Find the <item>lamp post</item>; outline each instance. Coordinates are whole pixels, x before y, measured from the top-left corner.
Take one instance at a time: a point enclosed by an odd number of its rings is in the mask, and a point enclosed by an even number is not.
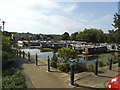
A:
[[[2,21],[3,25],[3,32],[4,30],[5,21]]]

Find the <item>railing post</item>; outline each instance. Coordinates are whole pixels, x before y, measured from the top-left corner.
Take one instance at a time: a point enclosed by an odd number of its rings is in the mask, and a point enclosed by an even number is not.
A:
[[[28,61],[30,61],[30,53],[28,51]]]
[[[95,63],[94,74],[97,75],[98,71],[98,61],[96,59]]]
[[[36,65],[38,65],[37,53],[36,54]]]
[[[48,72],[50,72],[50,59],[48,55]]]
[[[112,58],[110,59],[109,70],[112,70]]]
[[[71,85],[74,85],[74,64],[72,62],[70,70],[71,72],[70,77],[70,81]]]
[[[23,57],[24,59],[25,52],[23,50]]]
[[[118,59],[118,65],[120,68],[120,56]]]

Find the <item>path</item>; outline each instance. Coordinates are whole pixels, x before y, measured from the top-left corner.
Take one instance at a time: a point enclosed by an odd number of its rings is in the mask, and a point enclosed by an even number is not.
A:
[[[103,68],[98,69],[98,75],[94,75],[94,72],[83,72],[75,75],[75,83],[77,83],[79,87],[80,86],[88,87],[99,88],[105,88],[109,82],[112,77],[117,75],[120,74],[120,68],[118,67],[118,63],[113,65],[112,64],[112,69],[110,72],[109,67],[110,66],[101,67]]]
[[[28,61],[27,59],[23,59],[18,56],[15,57],[17,61],[17,67],[18,67],[24,72],[26,77],[28,81],[28,88],[80,88],[84,89],[85,88],[89,89],[100,88],[105,88],[107,85],[110,79],[114,76],[118,75],[119,71],[118,64],[114,64],[111,71],[109,70],[109,66],[103,67],[99,69],[98,75],[94,75],[94,72],[84,72],[77,74],[75,74],[75,86],[71,86],[70,83],[70,75],[67,74],[57,70],[53,68],[52,67],[51,72],[47,72],[47,65],[41,62],[40,62],[38,66],[35,65],[34,61]],[[31,80],[31,84],[30,82]]]
[[[40,62],[40,63],[37,67],[33,61],[28,61],[25,59],[20,58],[20,57],[17,56],[15,57],[17,61],[16,61],[17,63],[17,67],[19,67],[21,71],[22,70],[26,75],[26,77],[29,77],[32,83],[32,84],[30,84],[29,82],[29,88],[30,87],[32,87],[32,86],[30,86],[31,85],[33,84],[33,86],[34,87],[37,88],[69,88],[73,86],[70,86],[68,81],[65,79],[64,78],[67,74],[68,76],[68,74],[58,71],[57,71],[54,69],[53,68],[51,72],[47,72],[47,65],[43,64],[45,63]]]

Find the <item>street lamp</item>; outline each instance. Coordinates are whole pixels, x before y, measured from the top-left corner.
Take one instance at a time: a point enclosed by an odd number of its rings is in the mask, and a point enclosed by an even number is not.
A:
[[[3,32],[4,30],[5,21],[2,21],[3,25]]]

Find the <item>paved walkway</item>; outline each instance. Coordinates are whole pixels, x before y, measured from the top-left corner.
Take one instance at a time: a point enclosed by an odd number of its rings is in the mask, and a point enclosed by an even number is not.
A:
[[[93,72],[84,72],[77,74],[75,74],[75,86],[72,86],[68,83],[70,83],[70,75],[67,74],[57,70],[53,68],[51,68],[51,72],[47,72],[47,65],[40,61],[39,60],[39,64],[37,67],[34,62],[35,61],[28,61],[27,59],[23,59],[17,56],[15,57],[17,61],[17,67],[21,68],[19,69],[21,70],[25,73],[26,79],[28,82],[27,81],[28,88],[83,88],[81,89],[85,88],[89,89],[100,88],[105,88],[107,85],[109,81],[113,76],[118,75],[119,70],[118,68],[118,64],[114,64],[111,71],[109,71],[109,67],[108,66],[106,67],[100,68],[97,76],[93,74],[95,73]]]
[[[94,75],[94,72],[83,72],[75,75],[75,83],[77,83],[78,87],[81,86],[85,87],[89,87],[93,88],[91,87],[96,88],[103,88],[107,87],[107,85],[112,77],[117,75],[120,74],[119,71],[120,73],[120,68],[118,68],[118,64],[114,64],[113,66],[112,64],[112,69],[110,72],[109,67],[110,66],[101,67],[103,68],[98,69],[98,75]]]
[[[68,76],[68,74],[58,71],[57,70],[52,68],[50,73],[49,71],[48,73],[47,69],[47,65],[41,62],[40,62],[38,66],[35,65],[34,61],[29,61],[25,59],[20,58],[20,57],[17,56],[15,57],[17,61],[17,67],[19,67],[21,71],[22,70],[24,72],[25,76],[29,82],[26,84],[28,84],[28,88],[71,88],[74,86],[70,86],[68,81],[64,78],[67,74]]]

